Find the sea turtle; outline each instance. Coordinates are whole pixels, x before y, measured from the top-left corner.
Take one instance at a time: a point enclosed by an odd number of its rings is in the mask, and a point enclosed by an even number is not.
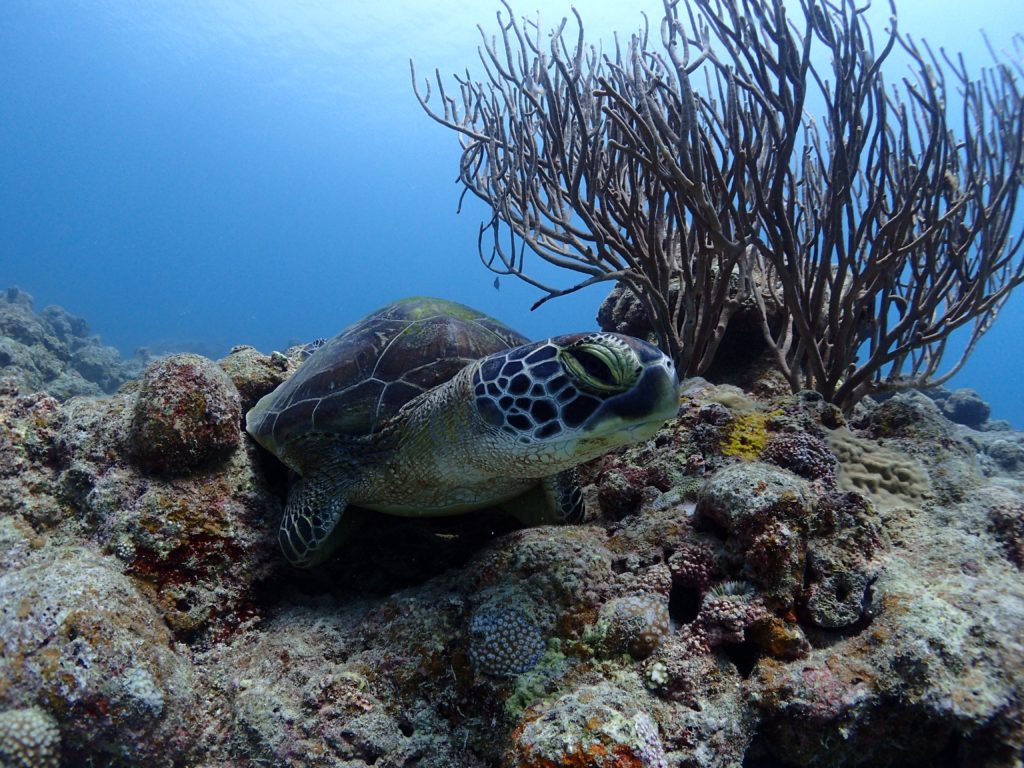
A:
[[[678,380],[672,362],[655,347],[634,337],[597,332],[558,336],[535,343],[479,311],[442,299],[416,297],[389,304],[351,326],[313,352],[292,377],[262,399],[246,414],[246,429],[256,440],[302,477],[291,488],[278,537],[285,556],[296,566],[307,567],[326,560],[344,534],[340,522],[347,504],[404,516],[442,516],[500,505],[530,524],[578,522],[584,513],[575,467],[616,447],[648,437],[678,410]]]

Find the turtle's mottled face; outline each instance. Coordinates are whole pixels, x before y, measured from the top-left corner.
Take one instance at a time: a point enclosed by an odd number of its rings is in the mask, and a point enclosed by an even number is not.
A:
[[[609,333],[590,333],[555,337],[489,356],[482,361],[473,378],[476,407],[484,421],[507,442],[519,447],[514,453],[525,458],[536,457],[539,466],[570,465],[585,461],[618,446],[649,437],[678,410],[678,380],[672,361],[653,345],[632,337]]]

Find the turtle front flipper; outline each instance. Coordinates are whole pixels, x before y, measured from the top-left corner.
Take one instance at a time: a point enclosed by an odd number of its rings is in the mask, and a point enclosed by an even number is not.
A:
[[[527,526],[572,524],[581,523],[585,515],[585,508],[577,468],[570,468],[554,475],[543,478],[536,487],[519,498],[499,506]]]
[[[284,555],[292,565],[302,568],[311,567],[327,560],[347,534],[349,527],[341,521],[347,504],[347,496],[344,484],[340,484],[326,473],[321,472],[298,480],[291,488],[279,531],[279,542]]]
[[[548,508],[554,519],[545,522],[556,524],[577,524],[583,521],[585,514],[585,508],[579,474],[576,466],[542,479],[541,486],[546,498]]]

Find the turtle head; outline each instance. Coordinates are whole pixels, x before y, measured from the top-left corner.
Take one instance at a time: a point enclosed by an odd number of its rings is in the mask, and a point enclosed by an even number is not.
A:
[[[559,336],[492,355],[481,361],[473,376],[475,406],[489,430],[516,460],[513,465],[522,467],[523,476],[539,476],[587,461],[616,447],[651,437],[678,409],[678,378],[672,361],[653,345],[629,336],[604,332]]]

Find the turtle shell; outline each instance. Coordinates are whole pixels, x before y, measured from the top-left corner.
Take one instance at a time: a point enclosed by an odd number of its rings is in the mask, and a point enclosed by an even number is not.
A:
[[[247,430],[262,445],[283,459],[295,440],[312,433],[358,437],[372,435],[409,400],[447,381],[470,362],[499,351],[529,343],[529,339],[483,313],[457,303],[437,298],[413,297],[387,305],[350,326],[315,351],[286,382],[260,400],[246,416]]]

